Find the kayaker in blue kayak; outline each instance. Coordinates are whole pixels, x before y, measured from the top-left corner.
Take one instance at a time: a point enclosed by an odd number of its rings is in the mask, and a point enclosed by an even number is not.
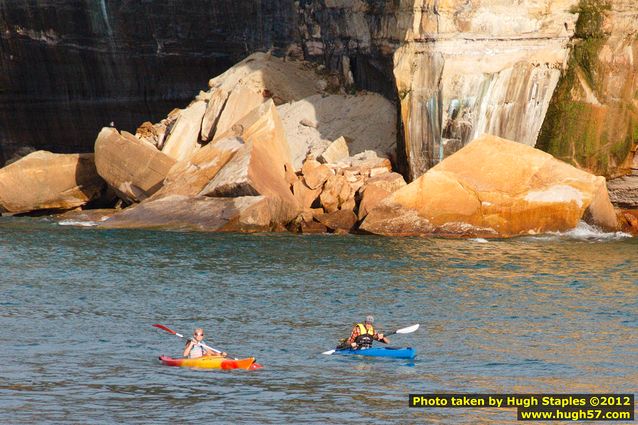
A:
[[[211,350],[207,348],[203,345],[204,332],[202,328],[196,328],[193,334],[193,337],[188,339],[183,353],[183,357],[194,358],[198,358],[204,356],[217,356],[226,357],[227,353],[224,352],[220,353],[216,353]]]
[[[369,314],[365,319],[364,323],[357,323],[352,330],[351,335],[346,342],[346,347],[349,345],[352,349],[363,348],[370,348],[374,340],[386,343],[389,343],[389,339],[385,337],[383,333],[377,333],[373,327],[374,317]]]

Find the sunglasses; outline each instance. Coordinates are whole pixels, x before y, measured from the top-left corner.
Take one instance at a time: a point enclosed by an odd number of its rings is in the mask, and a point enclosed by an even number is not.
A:
[[[194,334],[194,336],[197,336],[195,337],[200,336],[204,336],[203,332],[202,334],[196,333],[198,334]]]

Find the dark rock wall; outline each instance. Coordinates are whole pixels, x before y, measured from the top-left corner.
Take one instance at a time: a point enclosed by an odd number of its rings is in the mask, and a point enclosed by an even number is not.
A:
[[[91,151],[97,133],[102,126],[114,121],[118,128],[132,130],[144,120],[158,120],[174,107],[187,104],[199,89],[205,89],[209,78],[221,72],[252,51],[274,47],[284,49],[297,37],[297,15],[293,2],[284,0],[143,0],[34,0],[28,1],[0,0],[0,164],[10,158],[18,148],[25,146],[59,152]]]
[[[299,3],[297,22],[299,26],[298,30],[306,59],[322,61],[328,69],[337,72],[347,84],[347,74],[350,72],[356,87],[382,93],[388,97],[394,99],[396,90],[392,71],[393,67],[393,53],[400,44],[404,34],[397,20],[399,13],[399,2],[392,0],[306,0]]]

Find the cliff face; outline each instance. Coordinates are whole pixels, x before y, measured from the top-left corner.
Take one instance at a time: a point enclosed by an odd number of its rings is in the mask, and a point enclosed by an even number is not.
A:
[[[404,39],[405,27],[411,12],[398,2],[390,0],[309,0],[300,2],[298,12],[299,40],[306,59],[322,61],[331,70],[337,73],[346,85],[355,84],[361,88],[380,92],[390,98],[395,98],[396,89],[392,73],[393,65],[392,56]]]
[[[26,2],[0,0],[0,163],[10,157],[17,148],[26,146],[60,152],[91,151],[98,130],[113,121],[119,127],[132,130],[142,121],[159,119],[174,107],[188,102],[199,89],[205,88],[209,77],[220,73],[253,50],[275,46],[287,46],[295,36],[295,15],[292,2],[283,0],[253,1],[219,0],[204,2],[192,0],[143,2],[128,0],[41,0]]]
[[[404,2],[407,9],[412,2],[411,26],[406,30],[404,43],[394,54],[394,70],[401,106],[406,155],[409,163],[409,178],[414,179],[482,133],[489,133],[533,146],[568,53],[568,41],[574,30],[575,15],[569,9],[576,4],[576,0],[549,1],[545,0],[516,2],[497,0],[470,3],[463,1],[416,0]]]
[[[153,1],[107,0],[88,2],[77,0],[36,0],[29,2],[0,1],[0,162],[7,159],[18,147],[29,146],[61,152],[89,151],[100,127],[113,121],[118,128],[132,130],[144,120],[156,121],[175,106],[183,106],[208,80],[251,52],[275,47],[275,53],[324,63],[331,78],[340,78],[344,85],[376,91],[397,102],[401,115],[398,161],[409,179],[415,178],[484,132],[534,146],[539,139],[539,147],[590,171],[612,175],[624,173],[630,148],[638,140],[636,56],[637,13],[634,0],[478,0],[302,0],[295,2],[280,0]]]
[[[306,56],[322,58],[347,81],[349,77],[361,87],[377,90],[398,100],[401,113],[402,135],[400,142],[403,171],[411,181],[484,132],[535,146],[541,133],[539,147],[579,167],[610,176],[625,173],[631,162],[630,148],[638,142],[637,118],[638,98],[636,49],[638,29],[638,11],[634,0],[485,0],[477,2],[462,0],[398,0],[392,1],[332,0],[302,2],[299,13],[299,31]]]
[[[540,148],[565,161],[592,172],[612,177],[629,173],[631,168],[633,154],[631,150],[638,142],[638,9],[635,0],[582,0],[578,8],[579,14],[573,48],[569,60],[568,68],[561,80],[553,98],[538,143]]]

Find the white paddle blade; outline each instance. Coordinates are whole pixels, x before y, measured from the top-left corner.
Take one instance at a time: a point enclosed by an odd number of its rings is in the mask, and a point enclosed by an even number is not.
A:
[[[416,324],[405,328],[400,329],[395,332],[398,334],[406,334],[411,333],[415,331],[419,328],[420,324]]]
[[[333,350],[326,351],[321,354],[328,355],[332,355],[336,350],[333,349]]]

